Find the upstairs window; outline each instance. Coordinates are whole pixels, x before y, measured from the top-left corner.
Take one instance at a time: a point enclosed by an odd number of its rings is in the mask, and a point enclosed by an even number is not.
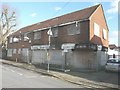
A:
[[[75,23],[77,24],[72,24],[67,26],[67,29],[68,35],[73,35],[80,34],[80,23]]]
[[[52,37],[57,37],[58,35],[58,27],[54,27],[53,29],[52,27],[52,33],[53,33]]]
[[[96,23],[94,23],[94,35],[98,36],[99,38],[100,34],[99,35],[100,32],[100,28],[98,24]]]
[[[19,38],[18,37],[14,37],[13,40],[13,42],[19,42]]]
[[[40,39],[41,37],[41,32],[39,30],[38,32],[34,32],[34,39]]]
[[[103,29],[103,39],[107,39],[107,34],[105,29]]]
[[[12,43],[13,41],[13,37],[10,37],[9,39],[9,43]]]
[[[29,40],[28,33],[24,33],[24,41],[28,41]]]

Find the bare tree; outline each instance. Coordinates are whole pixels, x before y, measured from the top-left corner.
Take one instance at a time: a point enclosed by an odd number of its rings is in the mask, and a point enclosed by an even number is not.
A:
[[[15,12],[12,12],[11,15],[8,11],[8,9],[3,9],[2,13],[0,15],[0,45],[5,46],[6,46],[7,42],[7,37],[12,31],[16,25],[16,21]]]

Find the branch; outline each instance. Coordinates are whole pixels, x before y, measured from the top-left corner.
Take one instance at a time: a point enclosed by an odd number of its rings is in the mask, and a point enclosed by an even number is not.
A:
[[[13,25],[9,28],[10,30],[17,25],[15,24]]]
[[[11,16],[11,17],[8,18],[9,20],[16,17],[14,16],[15,14],[15,12],[13,12]]]

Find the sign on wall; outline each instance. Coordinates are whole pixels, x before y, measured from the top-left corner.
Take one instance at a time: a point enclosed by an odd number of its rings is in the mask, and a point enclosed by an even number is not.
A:
[[[75,44],[73,43],[70,43],[66,44],[62,44],[61,49],[75,49]]]

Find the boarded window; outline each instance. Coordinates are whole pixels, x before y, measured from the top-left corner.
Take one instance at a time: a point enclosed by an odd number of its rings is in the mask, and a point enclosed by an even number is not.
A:
[[[100,29],[100,28],[98,24],[96,23],[94,23],[94,35],[99,36],[101,35],[99,35]]]
[[[7,55],[8,57],[12,57],[12,49],[8,49],[7,51]]]
[[[103,29],[103,39],[107,39],[107,34],[105,29]]]
[[[69,36],[70,35],[80,34],[80,23],[76,23],[78,24],[72,24],[67,26],[67,30]]]
[[[52,33],[53,33],[52,37],[57,37],[58,35],[58,27],[54,27],[53,29],[52,27]]]
[[[41,32],[40,31],[38,32],[34,32],[34,39],[40,39],[41,37]]]
[[[13,49],[13,54],[16,54],[16,49]]]

